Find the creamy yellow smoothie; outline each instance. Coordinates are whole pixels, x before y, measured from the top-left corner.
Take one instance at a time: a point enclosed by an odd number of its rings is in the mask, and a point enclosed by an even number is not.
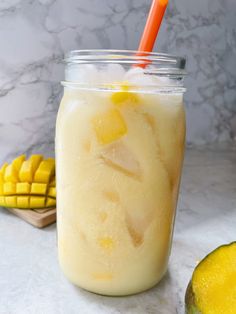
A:
[[[56,130],[57,216],[59,259],[62,270],[68,279],[75,284],[87,290],[106,295],[127,295],[145,290],[155,285],[166,271],[170,250],[183,156],[185,136],[185,117],[183,105],[183,92],[147,91],[135,87],[133,80],[122,80],[130,77],[126,73],[124,77],[119,77],[120,81],[112,82],[99,89],[66,85],[57,119]]]

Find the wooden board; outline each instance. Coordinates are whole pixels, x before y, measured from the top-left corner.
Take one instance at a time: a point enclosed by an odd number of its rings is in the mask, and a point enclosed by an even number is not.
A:
[[[14,214],[27,222],[32,225],[38,228],[42,228],[46,226],[55,222],[56,220],[56,208],[48,209],[43,209],[35,211],[30,209],[6,208],[10,211],[10,212]]]

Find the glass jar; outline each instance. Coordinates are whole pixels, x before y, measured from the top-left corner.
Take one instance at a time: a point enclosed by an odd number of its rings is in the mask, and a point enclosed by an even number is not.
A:
[[[87,290],[104,295],[128,295],[143,291],[158,283],[166,271],[170,252],[177,199],[183,159],[185,138],[185,116],[183,104],[183,83],[185,60],[175,56],[153,53],[149,54],[132,51],[93,50],[89,51],[72,51],[66,57],[66,75],[64,84],[64,95],[61,102],[57,118],[56,133],[57,203],[58,246],[60,266],[68,279],[73,283]]]

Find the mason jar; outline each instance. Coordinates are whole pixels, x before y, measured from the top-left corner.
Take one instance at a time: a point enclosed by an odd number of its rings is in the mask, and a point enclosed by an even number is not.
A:
[[[183,104],[183,95],[185,91],[183,84],[185,58],[164,54],[111,50],[82,50],[70,52],[65,59],[66,65],[64,87],[64,93],[58,113],[56,127],[57,215],[59,261],[65,276],[74,284],[87,290],[104,295],[128,295],[143,291],[157,284],[165,273],[170,253],[177,200],[184,152],[185,136],[185,116]]]

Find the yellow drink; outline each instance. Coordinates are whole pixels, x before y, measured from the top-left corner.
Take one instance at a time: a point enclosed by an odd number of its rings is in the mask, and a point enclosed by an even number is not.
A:
[[[176,93],[133,91],[133,86],[125,88],[120,82],[121,90],[106,89],[108,90],[84,89],[66,87],[57,118],[56,133],[57,207],[58,241],[59,257],[61,268],[70,281],[87,290],[106,295],[128,295],[148,289],[157,283],[166,271],[170,249],[183,157],[185,134],[185,118],[182,93]]]

